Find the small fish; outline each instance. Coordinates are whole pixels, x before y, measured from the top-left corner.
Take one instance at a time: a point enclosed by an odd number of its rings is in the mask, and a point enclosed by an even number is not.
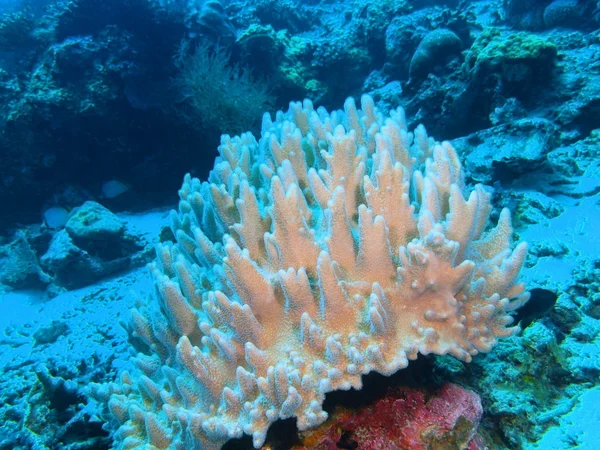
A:
[[[46,209],[43,213],[43,224],[51,229],[59,229],[64,228],[69,218],[70,210],[64,207],[60,206],[56,206]]]
[[[514,316],[514,324],[519,324],[522,330],[524,329],[534,321],[544,316],[552,309],[556,302],[558,297],[556,293],[542,288],[535,288],[530,291],[530,297],[527,303],[523,307],[519,308]]]
[[[104,198],[114,198],[130,190],[130,186],[118,180],[114,179],[104,182],[101,188],[102,194]]]

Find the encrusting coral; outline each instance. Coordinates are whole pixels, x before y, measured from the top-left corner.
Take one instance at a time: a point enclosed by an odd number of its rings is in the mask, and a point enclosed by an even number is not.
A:
[[[117,449],[219,449],[227,440],[251,433],[255,448],[262,445],[271,422],[295,416],[300,430],[320,425],[328,416],[321,408],[326,392],[361,387],[361,375],[374,371],[390,376],[420,354],[448,354],[467,362],[478,352],[489,352],[498,339],[515,333],[509,313],[529,298],[518,278],[526,253],[525,243],[511,249],[512,227],[508,210],[501,211],[496,228],[485,230],[491,209],[489,193],[478,185],[465,200],[463,176],[457,153],[448,142],[436,143],[421,126],[409,134],[401,107],[385,118],[375,107],[371,96],[362,96],[360,111],[349,98],[340,112],[314,108],[311,102],[291,103],[288,112],[264,116],[260,141],[249,132],[235,137],[223,135],[216,164],[206,183],[186,176],[180,192],[179,212],[172,212],[172,229],[177,241],[158,245],[156,262],[149,265],[155,287],[154,297],[134,310],[127,328],[136,353],[133,372],[122,372],[119,383],[93,387],[94,395],[107,401]]]

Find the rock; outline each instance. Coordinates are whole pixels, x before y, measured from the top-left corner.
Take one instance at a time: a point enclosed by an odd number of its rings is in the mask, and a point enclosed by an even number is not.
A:
[[[557,131],[556,125],[546,119],[522,119],[512,123],[501,125],[475,133],[455,141],[457,147],[467,154],[465,164],[471,176],[475,181],[486,184],[491,184],[495,181],[508,182],[530,173],[538,169],[545,163],[547,155],[552,148],[553,138]]]
[[[549,174],[540,185],[545,193],[549,195],[564,195],[576,198],[590,197],[596,195],[600,190],[600,138],[592,136],[572,144],[558,147],[549,152],[547,156]]]
[[[65,322],[61,321],[53,321],[48,325],[44,327],[38,329],[33,335],[35,346],[49,344],[56,342],[59,337],[64,335],[69,332],[69,327]]]
[[[69,235],[78,245],[91,246],[95,242],[101,241],[103,242],[118,241],[123,237],[125,229],[125,225],[117,216],[101,205],[92,201],[87,201],[83,205],[72,212],[70,217],[65,226]]]
[[[492,125],[498,125],[504,123],[508,123],[520,119],[527,117],[527,111],[516,98],[509,98],[502,106],[496,107],[490,115],[490,121]]]
[[[41,265],[54,276],[54,282],[56,286],[72,289],[84,286],[116,272],[124,270],[144,262],[150,257],[150,252],[146,250],[145,241],[128,233],[125,225],[118,217],[98,203],[89,201],[73,211],[64,229],[55,234],[46,253],[41,257]]]
[[[543,28],[543,15],[544,7],[548,4],[548,0],[503,0],[503,6],[504,14],[508,23],[518,28],[533,30]]]
[[[5,285],[11,288],[34,288],[47,286],[51,281],[51,277],[43,271],[38,262],[35,251],[31,247],[24,232],[17,232],[13,241],[6,245],[0,247],[0,286]]]

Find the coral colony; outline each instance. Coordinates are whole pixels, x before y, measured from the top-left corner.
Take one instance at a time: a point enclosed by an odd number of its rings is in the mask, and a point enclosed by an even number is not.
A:
[[[322,407],[326,392],[361,388],[361,376],[373,371],[389,376],[406,366],[420,354],[451,355],[467,363],[478,352],[489,352],[500,338],[516,333],[509,314],[529,298],[518,278],[527,251],[524,242],[511,249],[512,228],[509,210],[502,210],[496,227],[487,229],[491,208],[490,195],[480,184],[467,194],[460,162],[451,144],[430,139],[422,125],[410,134],[401,107],[384,117],[365,94],[359,110],[350,98],[340,112],[314,108],[311,102],[291,103],[288,112],[278,112],[274,120],[265,113],[259,141],[250,133],[222,138],[215,166],[206,182],[186,176],[180,192],[179,210],[172,213],[172,231],[176,241],[158,244],[156,261],[149,266],[155,285],[155,295],[132,312],[127,332],[136,351],[134,371],[121,373],[118,383],[95,386],[95,395],[107,402],[118,448],[218,449],[230,439],[250,434],[257,449],[264,443],[269,425],[279,419],[295,417],[300,431],[317,426],[328,418]]]

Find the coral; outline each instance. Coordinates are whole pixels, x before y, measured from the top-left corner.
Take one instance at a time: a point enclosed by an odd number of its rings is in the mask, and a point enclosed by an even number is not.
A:
[[[262,110],[272,102],[267,85],[253,79],[249,71],[241,67],[231,66],[229,61],[230,57],[226,51],[218,47],[214,50],[208,45],[199,45],[192,54],[186,56],[178,63],[180,71],[173,80],[173,85],[181,97],[183,106],[181,113],[188,123],[206,130],[215,130],[222,131],[221,127],[240,131],[255,124],[257,118]]]
[[[559,26],[570,25],[577,29],[578,22],[581,22],[580,7],[577,0],[555,0],[545,8],[543,16],[545,25],[549,28]]]
[[[549,29],[554,29],[562,27],[578,30],[587,30],[591,31],[597,29],[599,19],[600,7],[600,3],[592,1],[580,0],[554,0],[543,10],[543,17],[544,25]]]
[[[323,20],[320,16],[315,14],[304,2],[299,2],[295,0],[256,0],[248,9],[252,11],[252,15],[258,19],[260,23],[272,25],[276,30],[287,30],[292,34],[297,34],[308,31],[312,28],[314,28]]]
[[[473,391],[466,390],[455,384],[445,384],[438,390],[425,390],[404,387],[391,390],[382,398],[358,410],[345,410],[333,414],[327,426],[314,431],[306,432],[302,446],[294,447],[293,450],[354,448],[364,450],[399,449],[423,450],[428,449],[471,449],[480,448],[476,444],[480,440],[476,433],[483,410],[479,396]]]
[[[205,34],[210,35],[219,39],[224,39],[228,37],[234,38],[236,34],[236,31],[226,14],[223,6],[218,0],[206,0],[202,5],[197,13],[196,20],[201,29]]]
[[[33,42],[31,35],[33,28],[33,14],[27,6],[23,11],[20,11],[9,14],[2,14],[0,17],[0,44],[4,51],[14,51],[31,46]]]
[[[321,100],[336,103],[345,97],[347,92],[354,92],[360,89],[363,81],[367,76],[374,64],[375,55],[364,44],[364,37],[354,31],[349,27],[338,27],[331,30],[326,38],[317,43],[311,63],[316,69],[316,79],[328,85],[327,96]]]
[[[342,111],[327,112],[308,101],[290,104],[289,111],[264,116],[261,139],[257,142],[250,132],[234,137],[223,135],[216,164],[206,183],[186,176],[180,192],[179,212],[172,212],[172,230],[177,242],[159,244],[156,261],[148,267],[156,285],[149,302],[140,301],[127,326],[136,353],[133,372],[122,371],[119,383],[92,386],[91,394],[107,403],[116,442],[123,448],[217,449],[230,439],[251,433],[255,447],[262,445],[271,422],[295,416],[300,431],[315,427],[328,418],[321,406],[327,392],[362,388],[361,376],[373,371],[390,376],[420,354],[448,354],[467,362],[479,352],[489,352],[501,337],[512,335],[518,327],[507,327],[512,321],[509,313],[529,298],[522,284],[516,282],[527,251],[524,242],[511,251],[512,228],[508,209],[501,211],[497,227],[486,231],[491,195],[479,185],[465,199],[463,176],[457,153],[449,142],[436,143],[420,125],[413,134],[407,131],[404,112],[400,107],[384,118],[368,95],[361,98],[362,111],[348,98]]]
[[[422,78],[428,75],[437,65],[459,54],[462,47],[461,39],[452,31],[447,29],[437,29],[427,34],[419,44],[411,60],[409,70],[410,78],[415,79]]]
[[[475,79],[484,79],[494,74],[498,74],[506,84],[521,84],[525,89],[533,83],[539,83],[540,75],[544,74],[543,79],[551,79],[548,75],[556,63],[558,51],[556,45],[544,38],[530,33],[518,32],[505,35],[499,30],[494,28],[487,28],[476,39],[466,57],[465,67]]]
[[[250,65],[259,73],[269,76],[270,82],[273,86],[274,94],[281,93],[287,95],[294,93],[301,95],[308,93],[311,98],[322,97],[327,90],[326,85],[316,79],[317,75],[316,70],[311,60],[316,44],[310,37],[291,36],[287,30],[276,31],[271,25],[264,25],[252,24],[241,33],[236,43],[241,49],[241,57],[244,64]],[[262,58],[265,53],[273,56],[270,58]]]
[[[0,450],[41,449],[60,448],[66,450],[74,450],[84,448],[101,448],[107,439],[100,427],[100,422],[91,417],[92,411],[82,407],[84,398],[82,386],[90,380],[90,375],[82,374],[86,367],[73,367],[58,358],[49,360],[42,364],[33,365],[33,360],[26,364],[27,376],[18,376],[13,372],[14,379],[3,384],[2,408],[0,412],[1,421]],[[20,427],[15,427],[15,422],[20,423]]]
[[[177,22],[183,22],[188,31],[189,35],[203,34],[203,36],[212,38],[218,41],[229,41],[234,40],[237,32],[235,28],[231,22],[222,4],[217,0],[150,0],[149,3],[153,9],[157,8],[160,12],[165,13]]]

